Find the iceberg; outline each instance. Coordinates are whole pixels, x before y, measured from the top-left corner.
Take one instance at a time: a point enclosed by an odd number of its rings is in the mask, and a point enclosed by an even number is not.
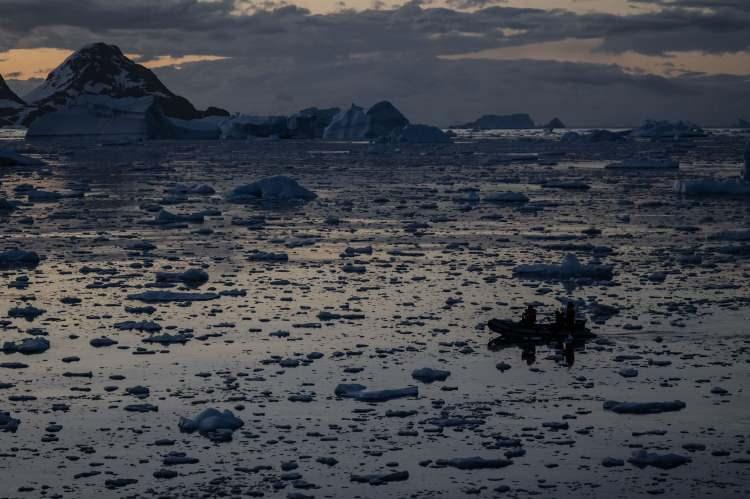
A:
[[[329,140],[363,140],[367,137],[369,120],[367,116],[362,108],[352,104],[348,110],[341,112],[334,117],[331,122],[325,129],[323,134],[323,138]]]
[[[216,117],[196,120],[184,120],[168,117],[161,111],[153,96],[115,98],[103,95],[87,95],[81,96],[66,108],[45,114],[32,122],[27,133],[27,138],[72,137],[115,137],[130,140],[161,139],[218,139],[220,134]]]
[[[565,124],[558,118],[556,117],[546,124],[543,128],[550,130],[567,128]]]
[[[724,180],[716,179],[704,179],[702,180],[679,180],[674,183],[673,190],[677,193],[686,196],[693,196],[697,197],[704,196],[708,197],[715,196],[742,197],[750,197],[750,182],[745,182],[738,179],[728,179]]]
[[[394,105],[387,101],[381,101],[372,106],[366,113],[363,108],[352,104],[348,110],[340,112],[334,116],[330,123],[324,130],[323,138],[329,140],[362,140],[384,138],[388,138],[397,133],[409,125],[409,121]]]
[[[678,121],[674,122],[666,121],[647,120],[643,125],[632,132],[634,137],[656,139],[663,138],[676,139],[700,137],[706,137],[706,132],[697,125],[688,121]]]
[[[395,132],[397,142],[419,144],[444,143],[451,143],[450,137],[438,127],[426,125],[417,124],[415,125],[408,125]]]
[[[325,130],[340,111],[338,108],[320,109],[314,107],[305,109],[289,117],[283,116],[269,116],[235,115],[224,120],[219,125],[222,139],[229,139],[242,140],[252,138],[275,138],[314,139],[323,138]]]
[[[311,139],[322,138],[326,127],[330,124],[335,116],[340,112],[339,108],[320,109],[314,107],[303,110],[289,117],[287,125],[289,135],[293,138],[300,138]]]
[[[298,184],[296,180],[285,176],[275,176],[264,178],[250,184],[237,187],[227,195],[227,201],[234,203],[275,202],[286,202],[307,201],[317,198],[316,194]]]
[[[220,138],[227,139],[242,140],[255,137],[259,138],[278,137],[284,137],[288,136],[289,132],[287,125],[287,118],[283,116],[267,116],[237,115],[224,120],[219,124],[220,134]]]
[[[372,106],[367,112],[368,126],[366,134],[366,138],[372,138],[385,137],[409,125],[409,120],[391,103],[387,101],[381,101]]]
[[[572,131],[567,132],[561,136],[560,141],[564,143],[570,143],[582,141],[594,143],[609,142],[621,141],[626,139],[631,134],[631,130],[623,131],[614,131],[601,129],[597,129],[585,134]]]

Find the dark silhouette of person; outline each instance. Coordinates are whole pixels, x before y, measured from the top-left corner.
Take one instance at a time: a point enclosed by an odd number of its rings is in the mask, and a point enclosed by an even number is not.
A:
[[[563,311],[557,310],[555,312],[555,330],[559,332],[563,330],[565,326],[564,315]]]
[[[573,338],[569,335],[563,342],[563,351],[565,362],[566,367],[571,367],[574,363],[575,359],[575,351]]]
[[[566,325],[569,333],[575,332],[576,311],[573,302],[568,302],[566,309]]]
[[[533,343],[522,347],[522,360],[526,361],[529,366],[533,365],[536,359],[536,347]]]
[[[532,305],[528,305],[522,316],[521,323],[525,326],[529,327],[533,327],[536,325],[537,315],[536,308]]]

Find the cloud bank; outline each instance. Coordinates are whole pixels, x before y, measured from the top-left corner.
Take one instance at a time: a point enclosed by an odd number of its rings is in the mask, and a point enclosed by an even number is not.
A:
[[[352,101],[367,104],[382,98],[390,98],[417,120],[445,123],[469,119],[480,113],[531,112],[539,122],[556,115],[573,124],[631,124],[648,117],[686,117],[707,124],[730,123],[742,115],[750,116],[750,101],[741,90],[749,84],[740,67],[730,76],[720,74],[721,64],[712,72],[711,57],[736,56],[737,66],[744,65],[750,48],[750,3],[743,0],[630,0],[636,8],[629,15],[509,6],[503,2],[476,0],[453,0],[441,3],[412,1],[396,7],[384,6],[361,10],[343,8],[323,15],[298,6],[266,1],[232,0],[129,0],[0,0],[0,52],[21,48],[53,47],[73,50],[94,40],[106,41],[147,59],[209,56],[229,59],[162,67],[157,72],[170,87],[201,105],[215,104],[239,111],[261,113],[285,113],[310,105],[347,105]],[[571,40],[598,40],[590,51],[607,55],[590,61],[565,62],[565,57],[500,60],[475,56],[496,50],[551,45]],[[623,69],[618,63],[626,54],[660,58],[669,77]],[[702,55],[701,74],[691,72],[689,57],[669,71],[670,58],[690,52]]]

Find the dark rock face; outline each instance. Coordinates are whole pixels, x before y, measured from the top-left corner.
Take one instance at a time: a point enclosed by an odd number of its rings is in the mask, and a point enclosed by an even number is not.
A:
[[[303,110],[291,116],[287,123],[289,135],[294,138],[300,138],[309,139],[322,138],[325,129],[332,121],[335,116],[340,112],[339,108],[320,109],[314,107]]]
[[[544,128],[548,129],[552,129],[567,128],[565,124],[558,118],[553,118],[549,123],[544,126]]]
[[[8,126],[14,124],[20,112],[27,107],[25,102],[14,93],[7,84],[0,74],[0,126]]]
[[[8,106],[12,106],[14,104],[18,106],[26,106],[26,103],[12,91],[3,78],[0,74],[0,111]]]
[[[387,101],[381,101],[370,108],[366,113],[368,118],[369,124],[367,134],[367,138],[375,138],[389,135],[395,131],[403,128],[409,124],[409,121],[394,105]]]
[[[473,122],[453,126],[450,128],[483,130],[500,129],[525,129],[534,128],[535,124],[528,114],[512,114],[510,115],[485,115]]]
[[[103,95],[114,98],[119,98],[153,96],[159,109],[168,117],[189,120],[214,115],[229,115],[226,111],[215,108],[200,112],[186,99],[172,93],[158,78],[153,72],[127,58],[117,46],[100,43],[95,43],[84,47],[67,58],[63,63],[50,73],[43,84],[28,95],[29,102],[37,109],[28,115],[23,124],[28,125],[39,116],[68,107],[80,96],[84,94]]]
[[[203,113],[204,116],[217,116],[228,117],[232,115],[229,111],[213,106],[209,106]]]

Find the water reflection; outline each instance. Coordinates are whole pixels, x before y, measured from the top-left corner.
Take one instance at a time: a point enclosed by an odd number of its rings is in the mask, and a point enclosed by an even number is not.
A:
[[[533,366],[539,359],[539,355],[538,348],[542,346],[532,342],[504,341],[497,341],[499,338],[492,341],[488,344],[489,351],[498,352],[504,350],[520,350],[521,358],[528,366]],[[586,348],[583,342],[561,341],[548,346],[553,351],[552,355],[542,357],[542,359],[549,359],[553,360],[560,365],[570,368],[575,364],[576,350],[582,351]]]

